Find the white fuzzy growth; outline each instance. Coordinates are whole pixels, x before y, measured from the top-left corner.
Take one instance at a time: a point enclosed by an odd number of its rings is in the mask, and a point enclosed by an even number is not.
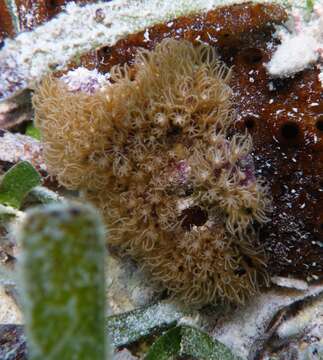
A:
[[[76,92],[80,91],[88,94],[92,94],[101,89],[107,85],[107,80],[105,75],[99,73],[96,69],[92,70],[89,70],[83,67],[78,68],[70,71],[65,75],[61,77],[61,81],[63,81],[67,86],[68,90],[72,92]]]
[[[280,30],[277,35],[282,42],[278,47],[271,60],[267,65],[267,69],[270,75],[277,77],[289,77],[305,69],[309,66],[319,61],[323,61],[323,4],[320,0],[315,7],[312,15],[310,21],[306,22],[303,17],[302,13],[295,9],[292,12],[292,21],[290,22],[288,31],[285,29]],[[321,82],[323,76],[321,71],[320,76]]]
[[[285,77],[303,70],[310,64],[315,63],[318,58],[318,54],[316,51],[318,44],[317,40],[312,37],[305,34],[301,34],[296,36],[290,35],[287,36],[282,44],[279,46],[272,59],[269,63],[267,67],[270,74],[274,76],[281,76]]]

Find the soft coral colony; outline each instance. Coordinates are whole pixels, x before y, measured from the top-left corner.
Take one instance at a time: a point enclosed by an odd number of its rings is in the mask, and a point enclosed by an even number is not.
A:
[[[44,153],[50,173],[57,176],[58,180],[68,188],[81,190],[103,212],[109,231],[108,242],[128,252],[152,277],[172,294],[188,303],[199,305],[218,301],[241,302],[258,291],[259,285],[267,280],[265,258],[257,239],[257,228],[266,221],[270,206],[270,199],[265,183],[255,176],[252,154],[252,140],[247,134],[237,132],[234,126],[235,118],[231,103],[231,90],[228,84],[231,72],[218,58],[211,47],[200,45],[195,47],[188,42],[168,39],[161,42],[153,51],[141,50],[137,55],[133,67],[117,66],[111,70],[111,82],[102,88],[94,79],[86,88],[69,87],[71,72],[60,79],[48,78],[43,80],[34,97],[37,126],[41,129],[44,146]]]

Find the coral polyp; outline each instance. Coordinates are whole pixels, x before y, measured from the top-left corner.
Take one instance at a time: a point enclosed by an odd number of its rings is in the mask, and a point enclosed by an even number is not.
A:
[[[194,46],[188,42],[168,39],[163,41],[152,51],[140,50],[132,67],[116,66],[111,70],[111,83],[93,94],[82,92],[71,92],[61,79],[48,78],[43,81],[34,97],[37,125],[41,131],[44,144],[44,154],[49,170],[66,188],[79,189],[102,211],[109,230],[108,242],[128,252],[160,284],[185,302],[198,305],[220,301],[240,303],[258,291],[259,285],[266,280],[265,258],[257,239],[256,228],[267,220],[270,203],[267,188],[261,179],[256,178],[251,154],[252,142],[249,135],[235,131],[229,83],[231,71],[220,61],[212,48],[204,45]]]

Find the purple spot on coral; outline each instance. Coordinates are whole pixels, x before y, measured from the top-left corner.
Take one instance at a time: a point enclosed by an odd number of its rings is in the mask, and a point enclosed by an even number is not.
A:
[[[177,172],[177,178],[180,183],[186,183],[187,181],[190,170],[190,166],[188,164],[185,160],[181,160],[183,161],[178,162],[175,167]]]
[[[243,158],[239,161],[239,169],[244,173],[245,177],[239,184],[239,185],[243,186],[247,186],[256,181],[255,173],[255,169],[254,162],[252,156],[249,154]]]

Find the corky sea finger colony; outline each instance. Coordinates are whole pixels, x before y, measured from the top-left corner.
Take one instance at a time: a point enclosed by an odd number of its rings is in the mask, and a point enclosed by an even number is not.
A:
[[[71,189],[81,189],[92,202],[102,211],[109,230],[108,242],[126,251],[158,282],[172,294],[188,303],[199,305],[217,301],[242,302],[257,291],[260,283],[266,279],[265,258],[257,241],[256,227],[267,221],[267,214],[270,209],[270,198],[262,180],[256,178],[251,154],[252,142],[249,136],[235,131],[229,83],[230,71],[219,59],[212,48],[202,45],[195,47],[187,41],[163,40],[153,51],[141,50],[131,68],[118,66],[112,69],[110,84],[92,93],[81,91],[71,91],[63,80],[48,78],[43,81],[34,97],[37,125],[41,131],[44,145],[44,154],[50,173],[57,176],[60,183]]]

